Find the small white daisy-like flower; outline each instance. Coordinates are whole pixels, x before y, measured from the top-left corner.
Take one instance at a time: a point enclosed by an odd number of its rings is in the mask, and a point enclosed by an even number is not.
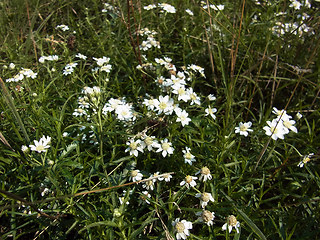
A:
[[[170,174],[167,174],[163,175],[164,176],[158,178],[159,180],[160,181],[165,180],[166,182],[170,182],[170,180],[172,177],[172,175]]]
[[[209,106],[206,110],[205,108],[206,115],[205,116],[211,115],[210,116],[214,119],[216,119],[216,117],[214,113],[218,111],[217,110],[216,108],[212,108]]]
[[[178,108],[178,109],[179,110],[175,111],[178,118],[177,118],[176,122],[181,122],[182,126],[185,127],[183,126],[188,125],[191,120],[188,116],[188,114],[185,110],[181,111],[182,110]]]
[[[300,162],[297,166],[299,166],[301,168],[310,161],[312,157],[314,154],[315,153],[311,153],[303,157],[303,160],[301,161]]]
[[[192,165],[192,163],[196,161],[195,156],[190,153],[190,150],[192,150],[188,147],[186,147],[186,149],[181,151],[184,153],[184,157],[185,163],[189,163],[187,164]]]
[[[168,13],[175,13],[176,11],[175,7],[169,4],[165,3],[159,3],[158,6]]]
[[[135,169],[137,170],[132,170],[130,174],[130,178],[128,178],[134,182],[142,180],[143,176],[140,172],[140,170],[139,170]]]
[[[200,97],[195,93],[191,87],[187,90],[187,94],[189,94],[191,101],[190,105],[196,104],[199,105],[201,104],[200,99]]]
[[[125,120],[127,121],[133,119],[134,117],[132,110],[132,108],[129,104],[125,104],[123,105],[119,105],[115,110],[116,115],[117,113],[117,118],[120,120]]]
[[[203,181],[211,180],[212,178],[212,176],[209,169],[205,166],[206,167],[202,167],[196,174],[197,175],[201,173],[201,175],[199,179],[200,180],[202,180],[203,177]]]
[[[170,142],[168,142],[168,139],[165,139],[160,141],[162,142],[157,146],[159,147],[157,151],[155,152],[162,152],[162,156],[165,157],[168,155],[173,154],[174,149],[171,145],[173,144]]]
[[[276,114],[279,119],[281,116],[281,120],[287,119],[291,119],[292,118],[291,116],[287,114],[285,110],[279,110],[275,107],[273,107],[273,109],[272,113]]]
[[[32,152],[33,151],[37,151],[38,153],[45,152],[46,152],[48,148],[50,148],[51,137],[47,136],[48,137],[43,136],[39,141],[35,140],[34,141],[34,145],[29,145],[29,146]]]
[[[144,99],[143,103],[146,107],[147,105],[148,110],[153,110],[159,105],[159,101],[156,99],[150,98],[152,99]]]
[[[208,226],[213,225],[213,221],[215,217],[214,212],[211,212],[207,210],[203,210],[202,212],[197,212],[196,215],[199,216],[198,221],[206,223]]]
[[[87,56],[84,55],[80,53],[79,53],[75,55],[75,57],[85,60],[87,59]]]
[[[191,16],[193,16],[194,15],[192,11],[189,9],[184,10],[187,12],[185,13],[187,13]]]
[[[226,223],[222,226],[222,230],[227,230],[228,227],[229,234],[231,232],[234,227],[238,234],[239,232],[240,222],[238,221],[237,220],[235,216],[234,215],[230,215],[227,219],[227,223]]]
[[[217,99],[216,98],[213,94],[210,94],[206,97],[208,97],[209,101],[213,101]]]
[[[284,127],[296,133],[298,133],[298,131],[296,127],[294,126],[295,122],[294,120],[286,119],[285,118],[282,122]]]
[[[147,151],[151,151],[155,148],[159,148],[160,146],[157,140],[156,140],[155,136],[148,136],[146,135],[142,137],[143,142],[142,140],[141,145],[144,147],[142,148],[146,148],[149,150]]]
[[[140,200],[143,200],[141,201],[148,203],[146,204],[150,204],[150,202],[151,201],[147,200],[151,198],[151,196],[148,191],[142,191],[142,194],[140,196]]]
[[[245,123],[240,122],[238,127],[235,127],[235,133],[239,133],[239,134],[244,136],[246,137],[248,136],[248,132],[252,132],[254,130],[250,129],[250,128],[252,124],[250,121],[249,122],[245,122]]]
[[[57,24],[56,29],[61,29],[63,31],[68,31],[69,29],[70,28],[66,25],[61,24],[63,25],[58,25]]]
[[[192,223],[188,221],[184,220],[180,221],[180,218],[177,218],[173,223],[172,221],[172,225],[175,229],[176,235],[176,240],[185,239],[190,235],[190,231],[188,230],[192,229]]]
[[[180,187],[181,186],[185,185],[187,188],[194,187],[196,186],[196,184],[195,180],[199,179],[196,177],[192,177],[194,176],[187,175],[184,180],[180,183]]]
[[[24,153],[28,152],[29,148],[27,146],[23,145],[22,144],[21,149]]]
[[[156,5],[155,4],[152,4],[142,7],[146,10],[150,10],[156,8]]]
[[[97,58],[93,57],[93,59],[96,61],[97,65],[101,67],[102,66],[106,63],[109,63],[110,59],[110,58],[105,57],[104,55],[102,58]]]
[[[214,198],[212,197],[211,193],[204,192],[202,193],[197,193],[195,196],[195,197],[200,198],[200,204],[202,208],[205,208],[209,202],[210,201],[214,202]]]
[[[130,155],[133,155],[137,157],[138,155],[138,151],[143,152],[143,150],[141,146],[141,140],[139,140],[139,139],[135,141],[134,139],[130,139],[126,144],[128,145],[128,148],[124,151],[127,152],[129,151]]]
[[[169,96],[167,95],[164,97],[160,95],[159,98],[159,103],[156,107],[159,115],[160,114],[163,113],[167,115],[171,115],[173,111],[174,108],[173,107],[174,102],[173,99],[169,98]]]
[[[148,190],[154,190],[154,182],[152,178],[151,180],[149,180],[145,182],[144,183],[142,186],[142,187],[147,189]]]
[[[284,135],[288,133],[288,129],[284,127],[282,121],[279,121],[278,123],[277,119],[273,119],[273,122],[267,121],[268,126],[263,127],[263,128],[266,132],[265,134],[272,137],[272,139],[277,140],[278,138],[283,139],[284,139]]]

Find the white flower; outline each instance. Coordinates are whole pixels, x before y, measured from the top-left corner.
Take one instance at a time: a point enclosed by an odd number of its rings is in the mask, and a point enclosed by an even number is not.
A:
[[[15,64],[14,63],[10,63],[9,66],[10,69],[14,69],[15,68]]]
[[[178,240],[182,239],[186,239],[190,234],[189,229],[192,229],[192,223],[188,221],[184,220],[180,221],[180,218],[177,218],[173,223],[172,221],[172,226],[174,226],[176,234],[176,239]]]
[[[267,135],[272,137],[272,139],[277,140],[278,138],[283,139],[284,139],[284,135],[288,133],[288,130],[283,126],[282,121],[279,121],[278,123],[277,119],[273,119],[273,122],[267,121],[268,126],[263,127],[263,128],[266,132],[266,136]]]
[[[80,53],[79,53],[75,55],[75,57],[85,60],[87,59],[87,56],[84,55]]]
[[[198,105],[202,104],[200,102],[200,97],[198,97],[196,93],[195,93],[191,87],[187,90],[187,93],[190,97],[191,101],[190,105],[196,104]]]
[[[65,31],[69,30],[69,27],[67,25],[58,25],[57,24],[56,29],[62,29],[60,30]]]
[[[191,16],[193,16],[194,15],[192,11],[189,9],[184,10]]]
[[[226,230],[228,228],[229,233],[231,232],[233,228],[235,228],[238,234],[239,232],[240,222],[238,221],[237,220],[235,216],[234,215],[230,215],[227,219],[227,223],[226,223],[222,226],[222,230]]]
[[[198,221],[206,223],[208,226],[213,225],[213,221],[215,217],[214,212],[211,212],[207,210],[203,210],[202,212],[197,212],[196,215],[199,216]]]
[[[175,7],[166,3],[159,3],[158,6],[162,8],[162,9],[168,13],[175,13],[176,11],[176,9],[174,8]]]
[[[100,71],[103,71],[109,73],[112,69],[112,65],[108,64],[106,65],[101,66]]]
[[[196,161],[195,156],[190,153],[190,150],[192,150],[188,147],[186,147],[186,149],[181,151],[184,153],[184,157],[185,163],[189,163],[187,164],[191,165],[193,164],[191,163]]]
[[[177,108],[179,109],[175,111],[177,116],[179,117],[177,118],[176,122],[181,122],[182,126],[188,125],[191,120],[192,119],[188,118],[188,114],[185,110],[181,111],[181,109]]]
[[[205,108],[206,115],[205,116],[211,115],[210,116],[214,119],[216,119],[216,116],[213,114],[218,111],[217,110],[216,108],[212,108],[209,106],[206,110]]]
[[[29,149],[27,146],[23,145],[22,144],[21,149],[23,152],[27,152]]]
[[[281,120],[293,118],[289,115],[288,116],[285,110],[279,110],[275,107],[273,107],[273,109],[272,113],[276,114],[278,118],[278,120],[281,116]]]
[[[111,112],[118,108],[119,105],[123,105],[124,103],[124,102],[118,99],[116,99],[112,98],[107,101],[109,102],[105,104],[102,111],[103,111],[103,114],[106,114],[107,112]]]
[[[137,157],[138,155],[138,151],[143,152],[143,150],[141,146],[141,140],[136,140],[136,141],[133,139],[129,139],[131,140],[126,143],[129,147],[124,151],[126,152],[130,151],[130,155],[133,155]]]
[[[155,148],[159,148],[160,146],[155,137],[156,136],[150,136],[144,135],[146,136],[143,136],[142,140],[144,141],[142,142],[141,143],[144,148],[146,147],[149,151],[152,151],[154,147]]]
[[[296,133],[298,132],[297,128],[294,126],[292,126],[296,123],[295,122],[294,120],[284,119],[282,122],[284,127]]]
[[[50,145],[51,139],[51,137],[47,136],[48,137],[43,136],[39,141],[35,140],[34,141],[34,145],[29,145],[29,146],[32,152],[33,151],[37,151],[38,153],[45,152],[46,152],[49,147],[50,149],[49,143]]]
[[[148,197],[150,200],[151,197],[151,195],[147,192],[149,191],[142,191],[142,194],[140,195],[140,199],[148,204],[150,204],[150,201],[149,202]]]
[[[303,160],[296,166],[299,166],[301,168],[311,160],[311,159],[314,154],[315,153],[311,153],[303,157]]]
[[[252,123],[250,121],[245,123],[240,122],[239,125],[239,127],[235,127],[235,133],[239,133],[239,134],[244,136],[247,137],[248,135],[248,131],[252,132],[254,130],[248,128],[250,128],[252,124]]]
[[[142,7],[146,10],[150,10],[156,8],[156,5],[155,4],[152,4]]]
[[[159,98],[159,103],[157,107],[158,114],[163,113],[167,115],[171,115],[173,111],[174,108],[173,107],[174,102],[173,99],[169,98],[169,96],[167,95],[164,97],[160,95]]]
[[[201,173],[201,175],[199,179],[200,180],[202,180],[202,177],[204,182],[208,180],[211,180],[212,178],[212,176],[209,169],[206,167],[202,167],[201,170],[200,170],[195,174],[197,175]]]
[[[155,152],[161,152],[162,150],[162,156],[165,157],[168,155],[173,154],[174,148],[170,146],[173,144],[170,142],[168,142],[168,139],[163,139],[165,140],[161,140],[161,143],[157,146],[159,147],[157,151]]]
[[[147,189],[148,190],[154,190],[154,181],[153,180],[149,180],[145,182],[142,186],[142,187]]]
[[[142,180],[143,176],[140,172],[140,170],[132,170],[130,174],[130,178],[128,178],[134,182]]]
[[[213,94],[210,94],[206,97],[208,97],[209,101],[213,101],[217,99],[216,98]]]
[[[102,66],[106,63],[109,63],[110,60],[111,59],[104,56],[101,58],[97,58],[93,57],[93,58],[97,63],[97,65],[101,67]]]
[[[195,177],[192,177],[194,176],[187,175],[185,178],[185,180],[184,180],[180,183],[180,187],[181,186],[185,185],[188,189],[191,185],[191,187],[195,187],[196,185],[196,184],[195,180],[199,178]]]
[[[204,192],[202,193],[197,193],[195,196],[195,197],[200,198],[200,204],[202,208],[205,208],[209,202],[210,201],[214,202],[214,199],[210,193]]]
[[[165,180],[166,182],[170,182],[170,180],[172,177],[172,175],[170,174],[166,174],[163,176],[158,178],[159,180],[160,181]]]
[[[159,101],[156,99],[150,98],[152,99],[144,99],[143,103],[146,107],[147,105],[148,110],[154,110],[154,108],[155,108],[159,105]]]
[[[130,105],[126,104],[124,105],[118,105],[118,106],[115,111],[116,115],[117,113],[117,118],[120,120],[129,120],[133,118],[134,118],[133,112],[132,111],[132,107]]]
[[[291,0],[292,3],[288,6],[291,7],[295,8],[293,9],[299,10],[302,4],[298,1],[296,0]]]

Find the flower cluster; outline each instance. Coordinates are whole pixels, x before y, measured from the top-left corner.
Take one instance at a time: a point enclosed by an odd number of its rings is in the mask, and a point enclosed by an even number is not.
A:
[[[273,113],[277,115],[277,117],[271,121],[267,121],[268,126],[266,126],[263,128],[265,131],[266,135],[271,136],[272,139],[277,140],[278,138],[283,139],[284,139],[284,135],[288,134],[290,130],[296,133],[298,132],[296,127],[294,126],[295,122],[292,118],[291,120],[292,116],[288,115],[285,110],[278,110],[278,109],[274,107],[273,109]]]
[[[63,71],[63,75],[69,75],[69,74],[73,73],[74,69],[78,64],[79,63],[70,62],[72,63],[67,64],[64,69]]]
[[[47,56],[42,56],[39,58],[39,62],[42,63],[44,63],[46,61],[58,61],[59,57],[56,55],[51,55]]]
[[[159,48],[160,48],[160,43],[155,38],[155,34],[156,36],[157,32],[149,30],[148,28],[143,28],[145,29],[140,29],[140,31],[138,31],[138,34],[141,36],[146,36],[147,38],[146,40],[142,41],[141,45],[139,46],[141,51],[146,51],[152,48],[152,47]]]
[[[158,7],[161,8],[161,12],[172,13],[176,13],[176,11],[175,7],[169,4],[165,3],[158,3]],[[152,4],[142,7],[146,10],[151,10],[157,8],[157,5],[153,4]]]
[[[97,58],[93,57],[93,58],[96,62],[98,66],[98,67],[92,70],[95,72],[100,71],[109,73],[112,69],[112,65],[108,63],[110,62],[110,58],[104,56],[101,58]]]
[[[23,68],[18,72],[20,73],[16,74],[13,78],[6,79],[6,82],[18,82],[24,79],[24,77],[34,79],[36,78],[38,73],[34,73],[31,69]]]

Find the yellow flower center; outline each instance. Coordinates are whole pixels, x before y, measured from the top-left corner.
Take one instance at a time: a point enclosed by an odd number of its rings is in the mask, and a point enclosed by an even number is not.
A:
[[[247,131],[247,128],[243,123],[240,127],[240,131]]]
[[[146,137],[144,141],[146,144],[147,145],[151,145],[153,143],[153,139],[150,137]]]
[[[228,225],[230,226],[234,226],[232,227],[236,226],[237,222],[237,220],[235,216],[234,215],[230,215],[228,218]]]
[[[179,233],[183,233],[185,229],[185,227],[183,223],[182,222],[178,222],[175,227],[176,231]]]
[[[185,158],[190,159],[192,158],[192,154],[189,152],[188,151],[185,155]]]
[[[36,146],[36,151],[41,152],[39,151],[44,151],[45,149],[43,145],[40,145]]]
[[[136,177],[138,175],[138,171],[134,170],[131,172],[131,176],[134,177]]]
[[[205,175],[209,175],[210,174],[210,170],[206,167],[202,167],[204,168],[201,168],[201,174]]]
[[[171,147],[170,146],[169,144],[165,142],[165,143],[162,144],[162,148],[163,150],[167,150]]]
[[[203,194],[202,192],[201,199],[203,202],[208,202],[210,199],[210,194],[205,192]]]
[[[167,104],[165,102],[162,102],[159,104],[159,108],[163,110],[167,108]]]
[[[137,143],[136,142],[132,142],[131,144],[130,142],[130,148],[134,150],[137,149]]]
[[[185,179],[188,184],[192,182],[193,178],[192,180],[192,177],[189,175],[185,177]]]
[[[202,217],[203,221],[208,222],[212,220],[213,219],[213,215],[210,211],[206,210],[202,212]]]

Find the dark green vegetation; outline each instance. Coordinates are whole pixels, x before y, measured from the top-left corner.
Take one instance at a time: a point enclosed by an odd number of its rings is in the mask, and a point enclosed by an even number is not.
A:
[[[311,7],[301,6],[300,10],[290,7],[290,0],[274,0],[258,5],[253,0],[231,1],[208,1],[215,5],[224,4],[224,10],[203,9],[199,0],[175,0],[161,1],[175,6],[176,13],[163,13],[159,7],[148,11],[143,8],[153,1],[108,1],[117,9],[103,12],[104,2],[99,0],[73,1],[1,0],[0,5],[0,75],[1,79],[0,124],[0,235],[4,239],[162,239],[176,236],[172,222],[177,218],[193,222],[190,239],[319,239],[319,197],[320,179],[319,175],[320,123],[319,101],[320,67],[320,3],[312,0]],[[204,68],[205,78],[196,73],[188,84],[201,98],[201,106],[180,101],[179,106],[187,111],[192,121],[184,127],[174,117],[149,111],[142,103],[144,99],[164,95],[156,80],[160,75],[170,79],[170,73],[154,59],[166,57],[171,58],[178,71],[184,66],[195,64]],[[166,138],[172,143],[174,154],[164,157],[159,153],[145,151],[136,157],[126,152],[128,140],[147,129],[147,135],[155,136],[159,141]],[[158,171],[162,173],[175,172],[170,182],[157,182],[154,190],[150,190],[150,205],[141,200],[143,183],[75,196],[74,194],[128,183],[132,169],[139,169],[146,178]],[[272,140],[262,128],[274,118],[273,107],[286,110],[296,121],[297,133],[290,132],[284,139]],[[73,116],[74,111],[78,106],[77,100],[85,86],[100,86],[101,94],[95,107],[96,113],[87,118]],[[109,98],[123,98],[135,108],[136,120],[130,124],[117,120],[114,114],[103,115],[103,107]],[[194,196],[198,191],[211,193],[215,200],[205,208],[215,213],[214,225],[209,227],[198,221],[195,213],[201,211],[200,200]],[[197,180],[196,190],[179,186],[187,174],[192,176],[205,165],[211,170],[212,179],[205,182]],[[146,36],[137,36],[136,30],[146,28],[158,32],[155,36],[161,47],[143,51],[138,48]],[[48,152],[21,151],[22,145],[30,146],[44,135],[52,137]],[[234,231],[229,234],[221,229],[228,215],[235,215],[241,224],[240,235]],[[110,57],[111,72],[91,72],[98,65],[91,57],[99,58]],[[38,74],[36,78],[25,78],[18,82],[5,82],[17,74],[22,68],[27,68]],[[236,134],[234,130],[238,123],[252,121],[252,132],[246,137]],[[189,146],[196,159],[192,166],[185,163],[182,151]],[[72,62],[79,63],[70,75],[63,75],[64,66]],[[59,60],[39,63],[39,57],[58,54]],[[216,119],[205,115],[205,109],[209,106],[217,108]],[[311,153],[315,155],[301,168],[297,166],[303,157]],[[136,66],[151,62],[155,69],[138,70]],[[63,31],[55,27],[62,24],[68,25],[71,30]],[[87,61],[75,57],[76,53],[87,55]],[[213,93],[217,99],[211,103],[206,97]],[[119,203],[119,197],[129,201],[128,205]],[[299,121],[294,117],[299,111],[303,116]],[[186,9],[193,10],[193,17],[186,13]],[[13,70],[8,66],[11,62],[16,65]],[[44,188],[51,189],[44,195]]]

